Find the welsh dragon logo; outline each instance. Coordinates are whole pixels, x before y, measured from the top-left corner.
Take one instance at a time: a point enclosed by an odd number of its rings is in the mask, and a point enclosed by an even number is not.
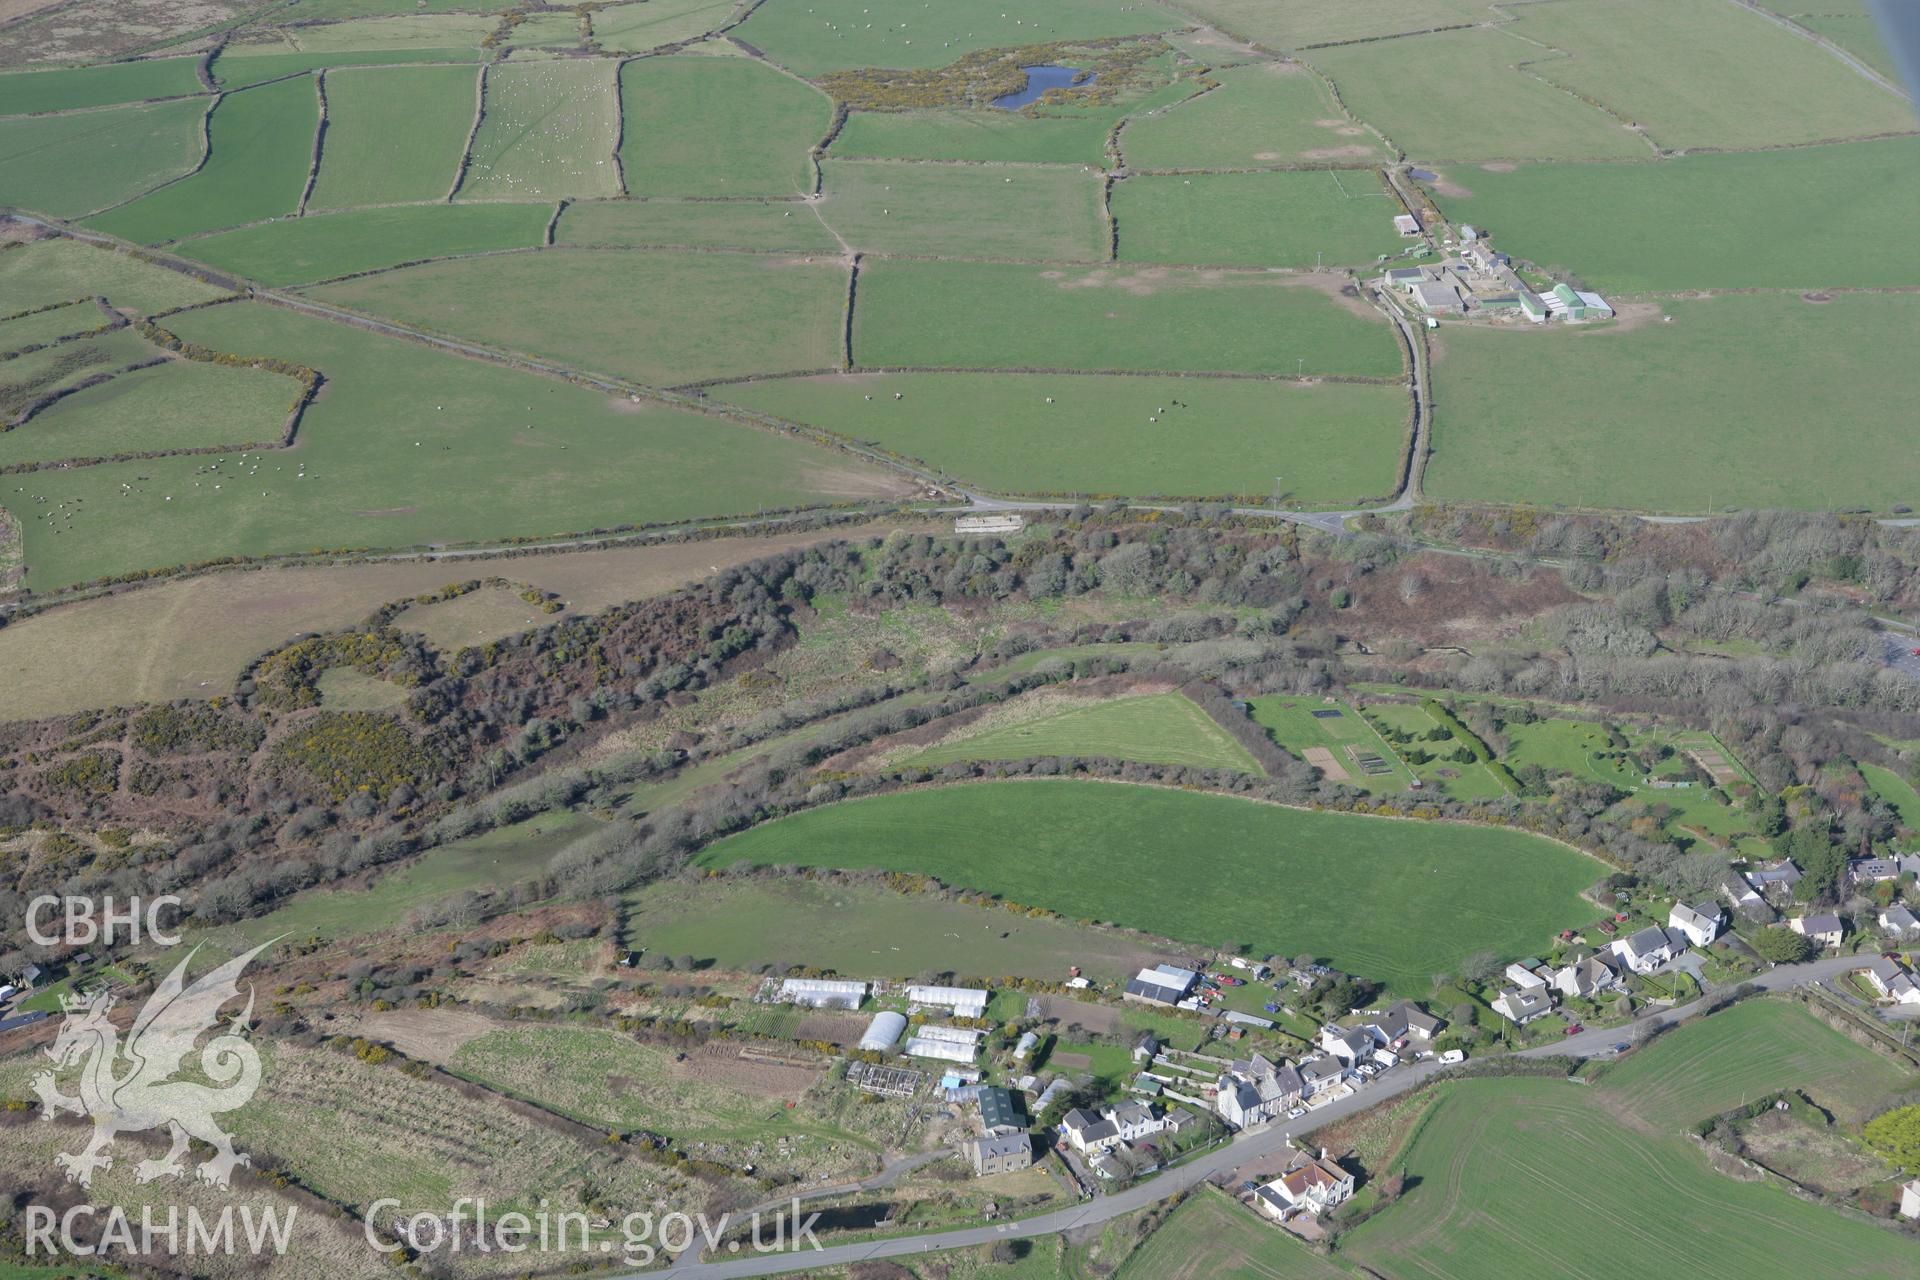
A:
[[[40,1071],[31,1084],[42,1100],[44,1120],[65,1112],[93,1118],[95,1131],[85,1150],[55,1156],[71,1181],[89,1186],[96,1171],[110,1168],[114,1159],[107,1151],[119,1134],[167,1128],[173,1145],[162,1159],[139,1161],[135,1176],[140,1183],[184,1175],[189,1138],[211,1145],[215,1152],[193,1171],[200,1181],[227,1189],[234,1167],[251,1164],[213,1117],[246,1105],[261,1082],[261,1064],[256,1050],[244,1036],[254,1005],[250,988],[245,1009],[199,1050],[199,1069],[214,1085],[173,1079],[203,1033],[217,1026],[221,1007],[239,995],[237,978],[269,942],[233,959],[187,985],[185,975],[197,946],[176,966],[148,1000],[127,1031],[125,1043],[108,1016],[116,1001],[109,993],[63,998],[65,1020],[48,1054],[62,1071],[80,1064],[77,1097],[59,1093],[53,1071]]]

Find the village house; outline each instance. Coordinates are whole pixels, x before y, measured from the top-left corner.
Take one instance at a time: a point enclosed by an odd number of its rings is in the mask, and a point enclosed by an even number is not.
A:
[[[1301,1081],[1303,1099],[1311,1099],[1342,1084],[1349,1075],[1347,1067],[1336,1059],[1328,1058],[1318,1058],[1299,1063],[1296,1069]]]
[[[1550,1013],[1553,1007],[1553,998],[1549,991],[1543,987],[1524,991],[1511,987],[1502,990],[1500,994],[1492,1003],[1492,1008],[1514,1024],[1523,1026]]]
[[[1720,892],[1728,901],[1734,909],[1750,919],[1759,920],[1769,919],[1772,913],[1764,897],[1745,875],[1737,871],[1731,871],[1721,883]]]
[[[1882,931],[1899,936],[1906,936],[1920,932],[1920,917],[1903,904],[1895,904],[1881,911],[1878,917],[1878,925]]]
[[[1611,951],[1632,972],[1638,974],[1652,973],[1688,950],[1689,941],[1688,936],[1676,929],[1664,929],[1658,926],[1649,926],[1625,939],[1618,939],[1610,944]]]
[[[1027,1133],[1014,1133],[972,1139],[963,1146],[976,1176],[987,1176],[1030,1168],[1032,1164],[1032,1145]]]
[[[1323,1147],[1317,1156],[1303,1152],[1296,1155],[1283,1176],[1266,1185],[1290,1208],[1302,1209],[1316,1216],[1343,1203],[1354,1195],[1354,1177],[1330,1159]]]
[[[1244,1128],[1270,1121],[1300,1103],[1305,1088],[1299,1071],[1289,1064],[1278,1064],[1256,1053],[1250,1060],[1234,1062],[1218,1079],[1214,1107],[1224,1121],[1237,1128]]]
[[[1795,863],[1789,859],[1747,870],[1746,879],[1767,901],[1776,903],[1791,899],[1793,892],[1804,876]]]
[[[1070,1146],[1084,1154],[1105,1151],[1130,1141],[1137,1141],[1164,1129],[1167,1123],[1148,1103],[1124,1102],[1114,1106],[1102,1107],[1098,1113],[1080,1107],[1068,1113],[1061,1126]]]
[[[1371,1028],[1345,1028],[1329,1025],[1321,1028],[1318,1041],[1319,1047],[1348,1065],[1352,1066],[1371,1059],[1379,1043]]]
[[[1843,943],[1845,928],[1839,916],[1830,913],[1795,917],[1789,921],[1789,927],[1806,938],[1816,946],[1825,949],[1836,949]]]
[[[1920,874],[1920,854],[1853,859],[1849,863],[1847,877],[1848,883],[1857,886],[1883,881],[1896,880],[1906,873]]]
[[[1548,972],[1539,960],[1530,958],[1511,963],[1506,968],[1504,976],[1513,987],[1522,991],[1539,990],[1549,985]]]
[[[1899,1211],[1902,1216],[1911,1219],[1920,1219],[1920,1177],[1902,1185]]]
[[[1669,930],[1677,929],[1686,936],[1692,946],[1705,947],[1711,944],[1724,927],[1725,913],[1719,905],[1709,900],[1704,900],[1692,906],[1677,901],[1670,910],[1667,926]]]
[[[1920,1004],[1920,986],[1898,961],[1878,956],[1863,969],[1866,983],[1876,990],[1881,997],[1903,1005]]]
[[[1592,999],[1604,993],[1618,989],[1620,984],[1619,974],[1600,954],[1591,954],[1572,960],[1554,973],[1553,987],[1562,997]]]
[[[1370,1026],[1383,1045],[1397,1048],[1402,1042],[1426,1044],[1446,1025],[1444,1021],[1426,1012],[1413,1002],[1404,1000],[1389,1007],[1365,1025]]]

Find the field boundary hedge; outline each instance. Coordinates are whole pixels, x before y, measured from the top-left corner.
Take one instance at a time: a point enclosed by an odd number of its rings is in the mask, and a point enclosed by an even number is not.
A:
[[[202,171],[210,160],[212,147],[210,122],[215,110],[228,96],[223,92],[216,92],[210,99],[206,110],[202,113],[199,128],[201,147],[199,160],[186,171],[161,181],[124,199],[87,212],[80,217],[90,219],[132,204],[165,188],[193,177]]]
[[[485,115],[485,85],[491,63],[482,61],[477,74],[475,91],[476,101],[474,118],[444,202],[451,204],[463,183],[471,162],[473,147]]]
[[[304,187],[296,207],[295,216],[304,217],[320,171],[325,137],[329,127],[328,99],[324,84],[327,68],[322,68],[315,76],[315,86],[318,103],[318,114],[310,158],[309,170]]]

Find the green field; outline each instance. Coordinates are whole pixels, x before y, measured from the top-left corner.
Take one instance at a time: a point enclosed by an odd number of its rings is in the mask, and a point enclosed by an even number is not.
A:
[[[1791,15],[1796,23],[1834,41],[1852,54],[1890,79],[1899,80],[1899,73],[1882,38],[1876,21],[1871,15],[1863,13],[1816,13]]]
[[[1329,374],[1397,379],[1403,371],[1397,343],[1388,323],[1356,299],[1333,298],[1309,283],[1258,273],[1200,272],[1157,267],[1072,269],[972,263],[878,262],[862,267],[855,321],[855,362],[874,367],[1111,369]],[[1017,313],[1040,323],[1015,323]]]
[[[1434,27],[1488,21],[1488,9],[1484,0],[1292,0],[1283,6],[1270,0],[1182,0],[1181,8],[1233,35],[1287,51],[1324,41],[1357,40],[1426,30]]]
[[[168,323],[181,337],[222,350],[303,360],[328,374],[328,382],[303,419],[299,452],[223,463],[229,483],[207,474],[205,457],[154,459],[24,476],[25,501],[84,499],[58,536],[29,519],[23,537],[30,584],[40,592],[101,576],[227,556],[295,553],[319,547],[386,546],[564,533],[629,522],[654,522],[899,492],[896,481],[845,456],[708,417],[627,400],[262,305],[235,304],[181,315]]]
[[[1920,367],[1882,358],[1889,344],[1912,343],[1920,333],[1920,299],[1896,294],[1841,294],[1827,304],[1808,303],[1793,295],[1746,295],[1661,303],[1673,320],[1632,329],[1539,331],[1447,330],[1438,355],[1434,454],[1425,478],[1428,492],[1448,498],[1680,511],[1749,507],[1885,509],[1913,497],[1906,467],[1887,465],[1906,450],[1911,418],[1900,408],[1920,401]],[[1559,428],[1542,431],[1543,386]],[[1806,405],[1820,405],[1821,430],[1807,430]],[[1530,371],[1525,381],[1510,376],[1521,363]]]
[[[176,252],[270,286],[303,284],[425,259],[539,246],[554,208],[546,204],[501,204],[411,206],[354,210],[278,220],[182,242]]]
[[[249,33],[249,39],[229,47],[230,56],[263,56],[281,50],[314,54],[431,50],[476,47],[498,24],[493,18],[473,13],[423,13],[417,12],[391,16],[379,16],[308,26],[256,29]]]
[[[216,59],[213,68],[214,79],[223,89],[236,90],[304,72],[343,67],[361,68],[424,63],[478,63],[482,51],[473,46],[437,49],[404,48],[353,52],[336,51],[297,52],[285,51],[283,46],[270,46],[257,49],[231,46]]]
[[[1186,99],[1198,90],[1192,80],[1181,79],[1138,98],[1125,96],[1105,105],[1077,107],[1041,107],[1036,105],[1017,111],[986,107],[961,110],[854,111],[835,139],[829,154],[841,158],[1106,165],[1106,143],[1114,125],[1124,118]]]
[[[832,122],[832,103],[822,92],[749,58],[680,57],[640,58],[621,67],[619,87],[626,126],[620,149],[628,192],[636,196],[788,196],[812,192],[813,172],[807,152],[825,136]]]
[[[1437,792],[1459,801],[1490,800],[1505,797],[1509,791],[1488,766],[1481,763],[1465,763],[1438,758],[1411,768],[1429,793]],[[1364,713],[1376,726],[1413,734],[1417,737],[1437,727],[1439,722],[1418,704],[1368,703]],[[1459,749],[1458,740],[1444,739],[1436,742],[1415,742],[1402,745],[1409,749],[1418,747],[1439,757]]]
[[[1307,749],[1324,748],[1348,776],[1344,784],[1379,794],[1408,793],[1413,775],[1369,722],[1350,703],[1276,695],[1251,699],[1252,718],[1269,731],[1277,743],[1305,761]],[[1378,757],[1385,771],[1369,775],[1358,763],[1355,755]],[[1314,715],[1328,710],[1340,713],[1335,716]]]
[[[1094,782],[1017,781],[921,790],[841,803],[763,825],[718,843],[701,856],[704,864],[754,863],[869,867],[914,871],[1083,919],[1104,919],[1205,946],[1231,939],[1283,955],[1305,951],[1412,995],[1477,949],[1518,956],[1591,915],[1577,894],[1599,874],[1599,864],[1545,840],[1512,831],[1285,809],[1227,797]],[[1359,921],[1393,919],[1390,929],[1360,928]]]
[[[149,314],[222,296],[224,291],[192,277],[142,262],[130,255],[64,238],[52,238],[0,251],[0,315],[97,294],[106,296],[114,306]]]
[[[1322,1257],[1211,1185],[1204,1185],[1181,1203],[1119,1268],[1116,1280],[1351,1280],[1352,1272]]]
[[[315,210],[376,203],[443,199],[452,185],[477,106],[476,71],[464,65],[337,69],[324,77],[329,115],[319,174],[307,207]],[[394,128],[395,120],[406,120],[406,128]]]
[[[1090,702],[1078,698],[1049,704],[1038,715],[1013,717],[1005,724],[991,715],[922,751],[915,752],[900,763],[906,766],[931,766],[963,760],[1014,760],[1045,756],[1101,757],[1263,774],[1251,755],[1189,699],[1176,691]]]
[[[912,373],[836,375],[744,383],[717,390],[718,397],[782,418],[814,425],[909,456],[996,492],[1195,496],[1236,494],[1270,497],[1274,475],[1285,475],[1289,500],[1312,506],[1359,502],[1391,493],[1408,429],[1408,396],[1401,386],[1263,380],[1049,374]]]
[[[1348,107],[1419,161],[1488,161],[1557,158],[1652,158],[1650,145],[1606,113],[1537,78],[1568,64],[1540,45],[1515,37],[1508,28],[1474,28],[1405,39],[1316,49],[1304,56],[1332,78]]]
[[[1372,133],[1345,117],[1323,80],[1298,63],[1267,62],[1215,73],[1220,87],[1178,105],[1137,113],[1128,123],[1120,141],[1123,155],[1132,169],[1238,168],[1387,159],[1386,153]]]
[[[1187,25],[1183,18],[1155,5],[1117,0],[1052,0],[1043,8],[1011,8],[1001,0],[904,0],[873,15],[864,0],[813,0],[813,4],[775,3],[761,5],[733,34],[804,77],[833,70],[858,67],[921,68],[944,66],[975,50],[1103,37],[1154,33]]]
[[[1900,211],[1920,206],[1920,140],[1905,138],[1754,154],[1701,155],[1634,165],[1528,165],[1506,173],[1455,170],[1445,174],[1457,194],[1436,196],[1450,219],[1497,228],[1501,247],[1545,267],[1577,272],[1596,288],[1637,292],[1762,287],[1807,289],[1920,284],[1920,268],[1907,251],[1911,221]],[[1798,236],[1816,218],[1831,234]]]
[[[484,113],[459,190],[461,199],[538,200],[569,196],[612,196],[622,192],[614,153],[619,129],[615,62],[585,59],[495,64],[486,71]]]
[[[322,300],[605,373],[665,384],[748,374],[821,369],[838,365],[847,267],[838,261],[762,255],[572,249],[430,264],[324,287],[314,292]]]
[[[52,70],[0,73],[0,116],[66,110],[205,93],[195,70],[197,58],[181,57]]]
[[[300,385],[286,376],[256,369],[185,361],[174,361],[121,376],[63,398],[19,427],[0,434],[0,466],[60,459],[80,459],[172,449],[278,442]],[[0,363],[0,381],[4,381],[10,363]]]
[[[508,7],[507,0],[294,0],[283,12],[285,21],[341,20],[354,18],[399,16],[419,13],[478,12],[483,13],[498,12]]]
[[[820,211],[827,223],[857,249],[867,252],[1042,260],[1099,261],[1107,257],[1107,231],[1101,211],[1102,178],[1084,167],[997,166],[831,160],[824,162],[824,198]]]
[[[1837,1258],[1849,1277],[1905,1277],[1913,1274],[1915,1247],[1898,1235],[1765,1183],[1739,1181],[1716,1172],[1678,1135],[1642,1133],[1616,1119],[1602,1098],[1556,1079],[1475,1080],[1445,1086],[1395,1167],[1409,1182],[1402,1200],[1347,1234],[1340,1252],[1380,1274],[1456,1280],[1529,1280],[1546,1275],[1625,1275],[1670,1268],[1706,1280],[1833,1275]]]
[[[1115,186],[1112,197],[1121,260],[1231,266],[1329,267],[1371,264],[1377,256],[1398,253],[1407,244],[1390,220],[1403,210],[1374,172],[1299,171],[1289,172],[1133,176]]]
[[[1920,832],[1920,793],[1898,775],[1880,766],[1863,764],[1860,770],[1875,793],[1898,813],[1901,822],[1909,828]]]
[[[1891,1096],[1920,1082],[1892,1061],[1834,1031],[1797,1004],[1783,1000],[1754,999],[1665,1033],[1649,1046],[1606,1068],[1596,1079],[1595,1092],[1610,1105],[1624,1107],[1662,1131],[1676,1133],[1690,1124],[1786,1087],[1802,1090],[1848,1125],[1860,1123]]]
[[[612,3],[592,14],[592,27],[595,38],[603,49],[613,52],[638,52],[690,39],[716,29],[729,21],[736,7],[734,0],[647,0],[643,3]]]
[[[201,124],[208,103],[196,98],[157,104],[43,117],[0,119],[0,199],[61,217],[78,217],[138,196],[164,181],[185,174],[197,164],[202,153]]]
[[[638,247],[724,247],[828,253],[838,252],[838,244],[810,206],[796,202],[607,200],[570,203],[556,229],[557,244]]]
[[[129,240],[151,244],[173,240],[189,234],[293,213],[305,187],[319,107],[312,78],[300,77],[226,95],[213,110],[209,120],[210,150],[205,165],[194,175],[89,221],[92,227]]]
[[[721,878],[657,882],[627,897],[624,945],[660,956],[692,955],[727,968],[752,969],[764,964],[806,964],[864,976],[907,978],[926,971],[982,976],[1011,974],[1050,978],[1077,964],[1096,981],[1122,981],[1140,966],[1151,949],[1122,934],[1058,920],[1040,919],[942,900],[936,896],[900,894],[878,886],[853,886],[792,878]]]
[[[1613,0],[1605,4],[1557,3],[1527,6],[1519,11],[1514,34],[1570,52],[1573,56],[1534,67],[1548,80],[1590,96],[1637,123],[1664,149],[1759,147],[1861,137],[1915,129],[1913,110],[1894,94],[1856,74],[1833,55],[1769,22],[1765,16],[1718,0]]]
[[[33,313],[10,320],[0,321],[0,355],[16,352],[28,347],[52,342],[64,337],[94,329],[105,323],[107,319],[92,301],[88,299]]]
[[[1565,774],[1587,781],[1601,781],[1618,786],[1630,786],[1637,780],[1621,777],[1611,767],[1602,771],[1593,757],[1594,752],[1609,748],[1608,735],[1595,722],[1547,717],[1527,724],[1509,723],[1504,730],[1512,746],[1503,758],[1514,770],[1534,764],[1551,773]]]
[[[161,353],[130,330],[122,328],[0,361],[0,422],[10,422],[46,394],[74,386],[90,378],[114,373],[131,365],[158,357]],[[34,512],[37,519],[51,518],[52,512]]]

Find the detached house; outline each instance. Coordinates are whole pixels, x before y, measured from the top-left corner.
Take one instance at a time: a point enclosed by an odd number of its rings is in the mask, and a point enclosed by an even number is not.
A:
[[[1397,1047],[1401,1042],[1426,1044],[1446,1025],[1444,1021],[1429,1014],[1412,1002],[1403,1000],[1389,1007],[1368,1024],[1387,1047]]]
[[[1317,1156],[1299,1152],[1280,1178],[1266,1185],[1289,1207],[1303,1210],[1316,1216],[1345,1202],[1354,1194],[1354,1177],[1331,1160],[1323,1148]]]
[[[1867,982],[1884,998],[1900,1004],[1920,1004],[1920,986],[1901,964],[1894,960],[1881,957],[1873,960],[1863,971]]]
[[[1795,932],[1801,934],[1818,947],[1826,949],[1838,949],[1844,938],[1844,925],[1838,916],[1830,913],[1796,917],[1789,921],[1789,927]]]
[[[1788,858],[1776,863],[1749,869],[1745,874],[1751,886],[1771,902],[1783,901],[1790,898],[1799,882],[1803,879],[1803,872]]]
[[[1523,1026],[1550,1013],[1553,1007],[1553,998],[1549,991],[1544,986],[1524,991],[1515,988],[1505,988],[1492,1003],[1492,1008],[1513,1023]]]
[[[1881,930],[1888,933],[1903,936],[1920,933],[1920,917],[1904,905],[1896,904],[1880,912],[1878,919],[1878,923]]]
[[[1573,960],[1554,973],[1553,987],[1564,997],[1592,999],[1620,987],[1619,973],[1601,955],[1595,954]]]
[[[1616,940],[1610,944],[1611,952],[1633,973],[1644,974],[1653,972],[1687,950],[1690,942],[1685,934],[1676,929],[1670,930],[1654,926],[1649,926],[1628,938]]]
[[[1548,985],[1545,968],[1538,959],[1526,959],[1508,964],[1504,975],[1512,986],[1523,991],[1543,988]]]
[[[1303,1098],[1310,1099],[1341,1084],[1349,1074],[1347,1067],[1336,1059],[1328,1058],[1320,1058],[1298,1064],[1297,1071],[1301,1081]]]
[[[965,1144],[966,1153],[976,1175],[985,1176],[1028,1169],[1032,1164],[1032,1148],[1030,1138],[1024,1133],[975,1138]]]
[[[1082,1108],[1070,1111],[1061,1123],[1069,1145],[1084,1154],[1098,1153],[1161,1131],[1166,1127],[1165,1120],[1147,1104],[1139,1102],[1125,1102],[1114,1106],[1105,1107],[1098,1113]]]
[[[1319,1047],[1350,1066],[1371,1059],[1379,1044],[1371,1027],[1345,1028],[1329,1025],[1321,1029],[1319,1037]]]
[[[1678,930],[1685,935],[1692,946],[1705,947],[1712,943],[1724,927],[1725,913],[1719,905],[1708,899],[1691,906],[1677,901],[1670,911],[1667,926],[1669,930]]]

